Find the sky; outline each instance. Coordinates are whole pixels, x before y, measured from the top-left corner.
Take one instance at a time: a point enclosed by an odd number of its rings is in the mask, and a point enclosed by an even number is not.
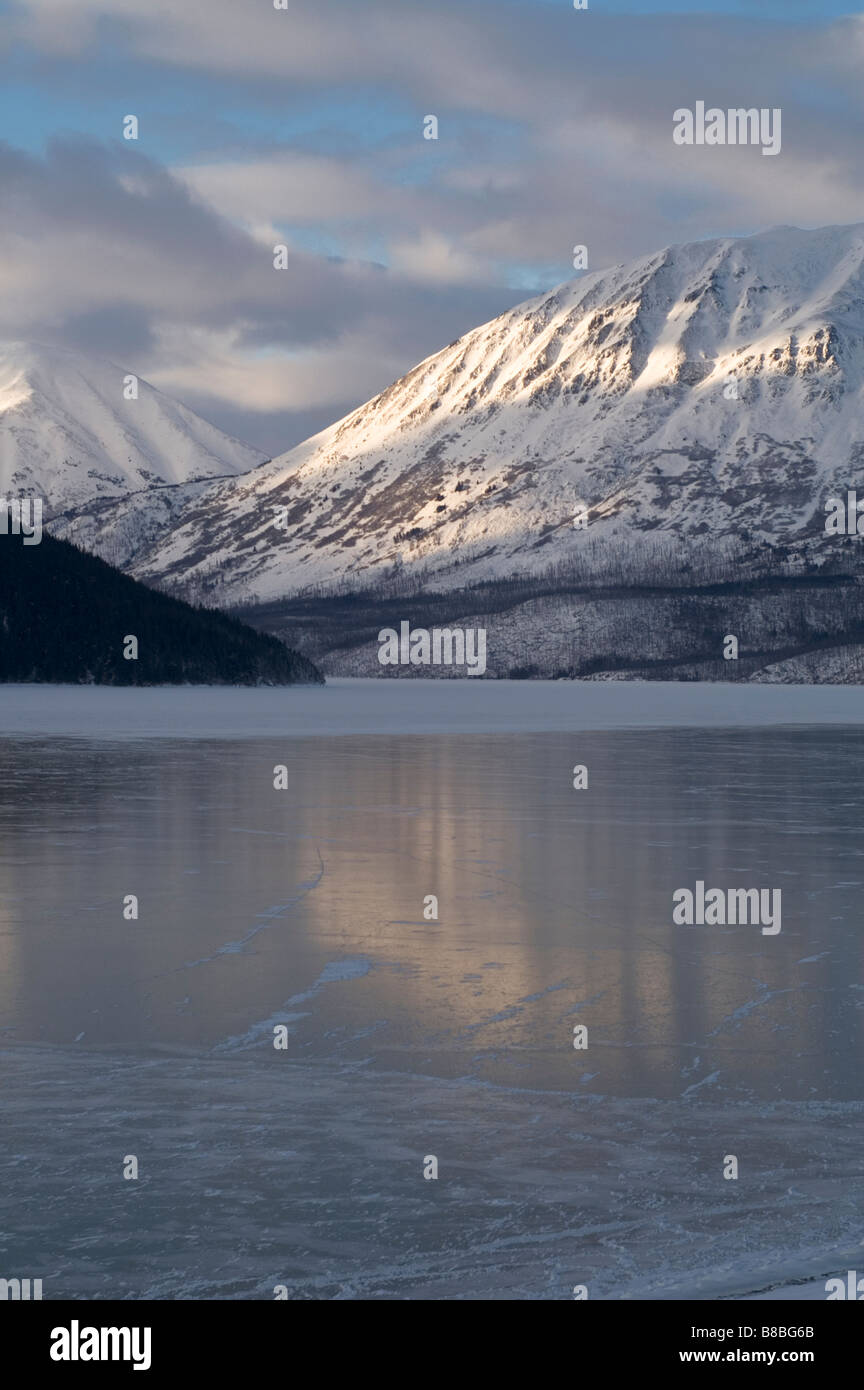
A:
[[[864,110],[860,99],[864,16],[833,0],[588,0],[587,10],[560,0],[285,0],[159,0],[0,0],[0,336],[63,345],[109,358],[193,407],[218,426],[275,456],[345,414],[462,333],[574,275],[573,247],[585,246],[591,271],[682,241],[755,232],[783,223],[807,227],[864,221]],[[775,158],[754,147],[676,145],[672,112],[701,100],[709,106],[782,109],[782,149]],[[124,117],[138,118],[138,139],[123,139]],[[438,118],[438,140],[423,138],[429,115]],[[275,246],[287,246],[286,268],[274,269]]]

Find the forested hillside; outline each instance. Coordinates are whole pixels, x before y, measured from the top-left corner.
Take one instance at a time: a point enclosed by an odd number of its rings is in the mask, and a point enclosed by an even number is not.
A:
[[[262,634],[219,612],[192,606],[141,585],[94,556],[45,533],[39,545],[25,545],[20,535],[0,535],[0,681],[125,685],[188,684],[269,685],[323,682],[315,666],[275,637]],[[137,638],[137,659],[123,654],[135,651],[130,638]]]

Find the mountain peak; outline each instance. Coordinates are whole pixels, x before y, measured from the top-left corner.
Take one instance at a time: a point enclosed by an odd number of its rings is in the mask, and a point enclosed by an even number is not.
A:
[[[575,279],[528,300],[449,345],[329,429],[243,478],[208,489],[188,505],[168,540],[138,560],[135,572],[165,582],[208,581],[217,572],[224,601],[280,598],[318,584],[360,587],[398,568],[444,585],[544,569],[591,545],[639,544],[647,532],[731,540],[741,535],[788,541],[807,535],[828,486],[864,485],[864,427],[864,224],[813,230],[790,228],[678,245]],[[584,532],[574,529],[573,517],[586,509],[590,521]]]
[[[155,485],[234,475],[260,464],[265,455],[226,435],[140,377],[133,391],[128,382],[135,374],[111,362],[63,347],[33,342],[0,341],[0,495],[41,495],[50,516],[90,501],[124,494]]]

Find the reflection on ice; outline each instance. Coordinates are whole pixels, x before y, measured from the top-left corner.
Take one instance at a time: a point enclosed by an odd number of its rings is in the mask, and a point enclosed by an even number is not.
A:
[[[861,968],[861,730],[812,729],[646,731],[188,741],[7,740],[0,756],[0,1064],[4,1101],[0,1218],[11,1268],[44,1281],[45,1297],[270,1298],[279,1283],[295,1298],[565,1298],[582,1282],[595,1298],[783,1297],[860,1263],[861,1052],[864,998]],[[782,887],[782,931],[672,921],[674,889],[701,882],[731,890],[763,883]],[[125,1154],[138,1155],[139,1181],[121,1181]],[[587,790],[571,785],[576,762],[591,770]],[[424,1156],[438,1157],[438,1180],[423,1181]],[[273,765],[288,767],[287,791],[273,788]],[[737,1156],[739,1179],[723,1180],[725,1156]],[[122,913],[130,893],[139,899],[137,920]],[[423,916],[430,894],[437,898],[437,920]]]

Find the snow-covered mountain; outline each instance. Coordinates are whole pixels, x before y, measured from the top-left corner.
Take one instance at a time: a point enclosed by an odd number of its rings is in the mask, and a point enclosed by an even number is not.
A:
[[[64,349],[19,342],[0,342],[0,496],[40,495],[50,517],[72,508],[163,484],[177,484],[240,473],[260,464],[265,455],[230,437],[143,380],[138,380],[137,399],[125,399],[124,383],[131,375],[128,370],[96,358]]]
[[[699,546],[743,536],[754,543],[822,536],[826,495],[864,482],[864,224],[807,231],[783,227],[756,236],[705,241],[673,247],[622,266],[591,273],[520,305],[430,357],[380,395],[307,442],[239,479],[213,485],[186,506],[168,537],[132,564],[138,576],[210,588],[217,601],[272,600],[316,584],[360,586],[398,567],[423,573],[437,586],[542,570],[589,547],[612,555],[615,546],[680,537]],[[583,508],[588,525],[573,527]]]

